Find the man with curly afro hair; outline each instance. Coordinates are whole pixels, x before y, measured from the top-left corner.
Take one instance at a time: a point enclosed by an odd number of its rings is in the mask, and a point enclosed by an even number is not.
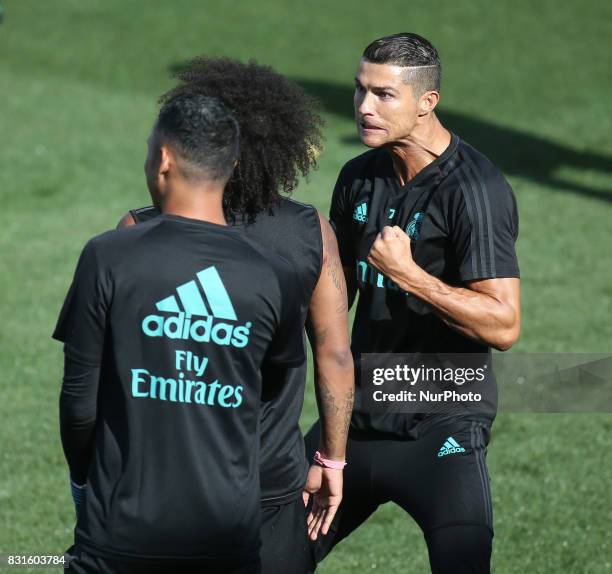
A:
[[[180,67],[175,74],[180,83],[161,98],[162,103],[184,93],[217,97],[232,113],[240,127],[240,153],[237,166],[225,189],[224,202],[228,222],[256,243],[276,252],[291,263],[301,283],[295,286],[301,297],[301,319],[306,325],[315,363],[315,386],[322,430],[314,464],[309,468],[299,427],[306,379],[306,362],[296,368],[282,370],[263,368],[264,387],[261,410],[261,462],[260,471],[263,514],[261,560],[265,574],[309,572],[313,567],[308,538],[315,539],[320,532],[326,533],[341,499],[345,446],[354,394],[353,363],[349,347],[346,287],[334,233],[328,221],[312,206],[284,198],[316,164],[316,157],[322,145],[322,121],[316,110],[315,102],[295,83],[266,66],[223,58],[197,58]],[[136,224],[158,216],[158,209],[154,206],[133,210],[121,220],[120,226]],[[305,502],[314,493],[311,513],[306,517]]]

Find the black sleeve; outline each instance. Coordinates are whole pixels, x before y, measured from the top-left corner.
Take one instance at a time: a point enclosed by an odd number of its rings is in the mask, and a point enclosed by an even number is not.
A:
[[[94,366],[100,366],[104,347],[106,324],[106,318],[110,295],[109,280],[105,271],[101,266],[93,243],[91,240],[83,250],[76,269],[73,281],[65,300],[52,338],[65,342],[65,354],[83,364]]]
[[[457,195],[450,217],[451,238],[454,249],[461,281],[478,279],[513,277],[520,277],[515,245],[518,235],[518,212],[515,198],[510,186],[500,174],[494,174],[479,180],[470,179],[465,175],[459,178],[462,193]]]
[[[69,467],[72,480],[78,484],[86,483],[92,453],[97,411],[97,396],[99,384],[100,368],[79,363],[66,354],[65,360],[63,384],[60,396],[60,432],[63,449]]]
[[[299,366],[306,360],[304,336],[303,314],[300,305],[300,287],[298,278],[288,263],[282,265],[276,264],[275,268],[279,279],[280,297],[280,308],[279,319],[274,337],[267,351],[264,363],[268,365],[287,367]]]
[[[346,167],[341,172],[335,186],[332,197],[330,211],[330,223],[335,232],[337,238],[341,262],[345,266],[351,266],[355,264],[354,250],[351,238],[352,218],[352,207],[350,199],[350,183],[347,183],[346,172]]]

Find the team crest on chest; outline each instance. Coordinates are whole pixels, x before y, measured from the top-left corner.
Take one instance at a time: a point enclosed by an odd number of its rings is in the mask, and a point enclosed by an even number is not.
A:
[[[420,235],[420,227],[426,215],[422,212],[417,212],[409,223],[406,228],[406,232],[413,241],[419,240]]]

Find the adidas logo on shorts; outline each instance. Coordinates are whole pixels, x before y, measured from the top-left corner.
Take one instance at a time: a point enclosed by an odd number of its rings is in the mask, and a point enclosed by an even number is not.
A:
[[[466,452],[465,448],[461,447],[457,441],[452,437],[448,437],[438,452],[438,457],[442,457],[453,454],[457,454]]]

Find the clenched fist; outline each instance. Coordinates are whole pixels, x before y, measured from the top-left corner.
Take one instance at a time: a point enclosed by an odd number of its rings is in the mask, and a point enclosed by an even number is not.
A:
[[[368,256],[367,261],[384,275],[397,283],[402,279],[407,280],[420,270],[412,258],[410,237],[399,226],[388,227],[387,225],[378,235],[372,246]]]

